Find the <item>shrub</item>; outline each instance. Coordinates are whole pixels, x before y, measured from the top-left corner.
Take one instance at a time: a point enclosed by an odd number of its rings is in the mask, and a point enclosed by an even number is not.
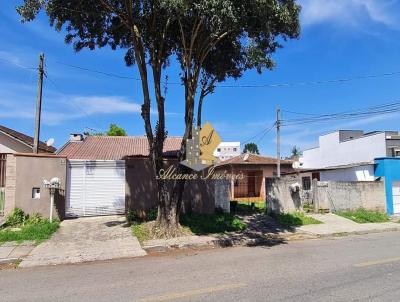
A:
[[[13,210],[6,218],[5,224],[8,226],[18,226],[24,224],[28,217],[21,208],[14,208]]]
[[[157,218],[157,214],[158,210],[157,207],[146,210],[132,210],[127,213],[127,221],[130,223],[138,223],[155,220]]]
[[[198,214],[182,215],[180,219],[181,225],[187,227],[194,233],[198,235],[229,232],[236,231],[241,231],[246,228],[246,224],[238,217],[234,215],[227,213],[221,214]]]

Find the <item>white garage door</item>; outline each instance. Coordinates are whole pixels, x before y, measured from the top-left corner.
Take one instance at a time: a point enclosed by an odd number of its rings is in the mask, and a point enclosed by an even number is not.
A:
[[[125,161],[78,161],[70,160],[68,166],[68,183],[67,190],[66,217],[89,216],[125,214]]]
[[[394,182],[393,183],[393,189],[392,187],[393,193],[393,206],[394,214],[400,214],[400,182],[398,181]]]

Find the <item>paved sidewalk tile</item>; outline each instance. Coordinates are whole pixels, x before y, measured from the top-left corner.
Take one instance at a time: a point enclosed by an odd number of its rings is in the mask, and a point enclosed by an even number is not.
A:
[[[13,251],[15,247],[13,246],[0,246],[0,259],[4,258],[8,258],[10,253]]]
[[[23,246],[19,246],[15,247],[9,255],[8,257],[11,258],[22,258],[27,256],[35,247],[36,246],[30,245],[21,245]]]
[[[374,232],[394,230],[400,230],[400,224],[391,222],[381,223],[357,223],[353,221],[337,215],[333,214],[313,214],[308,215],[324,223],[321,224],[309,225],[302,226],[295,229],[299,231],[320,235],[331,235],[341,233],[357,233]]]
[[[85,262],[88,261],[107,260],[121,258],[144,256],[146,253],[141,247],[136,237],[132,236],[131,229],[127,224],[124,216],[106,216],[102,217],[97,217],[73,219],[64,221],[60,224],[60,228],[50,239],[33,249],[29,256],[24,259],[19,267],[28,267],[50,265]]]

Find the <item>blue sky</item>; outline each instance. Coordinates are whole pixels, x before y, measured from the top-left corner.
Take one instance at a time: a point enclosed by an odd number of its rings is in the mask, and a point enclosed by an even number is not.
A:
[[[116,123],[126,129],[130,135],[144,135],[144,130],[140,112],[141,97],[140,82],[109,77],[67,67],[59,62],[133,77],[137,76],[137,70],[124,65],[123,52],[104,49],[93,51],[86,50],[76,53],[62,41],[64,36],[50,28],[44,16],[31,23],[21,24],[14,7],[22,1],[7,0],[0,3],[0,124],[33,135],[37,77],[35,70],[20,67],[37,67],[39,52],[45,52],[48,77],[44,84],[43,106],[41,139],[55,138],[55,144],[58,148],[68,139],[69,133],[83,132],[86,126],[100,131],[107,129],[110,123]],[[259,75],[250,71],[238,81],[228,81],[232,85],[290,83],[326,80],[400,71],[400,22],[398,17],[400,12],[400,1],[392,0],[300,0],[303,7],[301,19],[302,31],[300,39],[287,42],[274,56],[277,65],[275,70]],[[245,141],[271,126],[275,118],[275,109],[278,105],[284,110],[320,114],[337,112],[377,105],[400,99],[400,75],[319,85],[293,85],[285,87],[239,88],[218,87],[213,95],[207,98],[203,110],[203,120],[212,122],[224,141]],[[316,145],[320,134],[338,129],[387,130],[400,130],[398,113],[386,116],[345,122],[341,121],[282,128],[282,143],[283,155],[288,154],[292,146],[296,145],[303,149]],[[183,131],[183,88],[169,84],[166,105],[168,135],[181,135]],[[274,131],[263,136],[259,136],[252,140],[258,144],[263,154],[275,155],[275,140]],[[168,73],[170,81],[177,81],[177,70],[173,67]],[[283,119],[299,117],[288,113],[283,113]]]

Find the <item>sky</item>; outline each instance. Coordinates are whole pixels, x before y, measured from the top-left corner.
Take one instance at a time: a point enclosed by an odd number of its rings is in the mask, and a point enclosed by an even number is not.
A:
[[[285,42],[280,50],[273,56],[276,66],[273,71],[267,71],[260,75],[252,70],[236,81],[230,80],[223,84],[237,87],[217,87],[215,93],[206,99],[203,108],[203,121],[210,121],[224,141],[256,142],[263,155],[275,156],[276,136],[274,131],[264,132],[274,124],[277,106],[282,109],[282,120],[289,120],[303,116],[286,111],[320,115],[358,109],[400,100],[400,19],[400,0],[299,0],[302,6],[301,21],[301,35],[299,39]],[[123,50],[113,51],[109,49],[84,50],[76,54],[70,45],[64,44],[64,35],[50,27],[44,14],[34,22],[22,24],[14,7],[23,1],[1,0],[0,5],[0,124],[33,136],[36,99],[38,58],[42,51],[45,55],[47,76],[44,81],[43,95],[41,140],[55,139],[55,146],[60,147],[67,141],[70,133],[81,133],[90,129],[105,131],[110,123],[115,123],[126,129],[129,135],[144,135],[144,126],[140,114],[141,98],[140,81],[110,77],[66,66],[73,65],[129,77],[139,77],[135,68],[125,66]],[[288,155],[294,144],[303,150],[318,145],[318,136],[337,129],[382,130],[400,130],[399,113],[389,115],[349,121],[332,121],[328,123],[287,126],[282,128],[282,155]],[[184,127],[184,99],[183,88],[178,85],[168,85],[166,101],[167,125],[168,135],[182,135]],[[379,75],[389,73],[396,74],[341,82],[329,80],[353,78],[366,75]],[[173,65],[168,72],[169,82],[178,81],[178,69]],[[263,87],[249,88],[239,86],[258,85]]]

